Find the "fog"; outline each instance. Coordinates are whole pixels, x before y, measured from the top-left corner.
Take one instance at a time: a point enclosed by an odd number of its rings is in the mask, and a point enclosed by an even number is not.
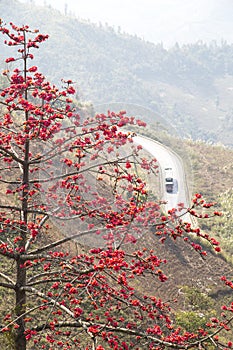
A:
[[[58,9],[63,13],[67,13],[80,19],[84,19],[96,23],[108,24],[116,28],[120,27],[122,31],[136,35],[154,43],[162,42],[166,48],[172,46],[177,42],[180,44],[194,42],[200,40],[205,42],[226,40],[229,44],[233,42],[233,24],[232,20],[233,4],[233,0],[191,0],[187,1],[179,0],[136,0],[132,2],[129,0],[60,0],[21,0],[21,2],[35,3],[42,6],[51,6]]]

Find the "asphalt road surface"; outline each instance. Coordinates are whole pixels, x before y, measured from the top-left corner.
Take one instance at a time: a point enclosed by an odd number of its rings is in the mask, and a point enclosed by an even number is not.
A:
[[[157,142],[145,137],[137,135],[133,138],[135,143],[139,144],[157,160],[159,164],[162,184],[161,189],[162,187],[161,199],[166,201],[165,210],[167,211],[170,209],[178,207],[178,203],[184,203],[185,208],[190,206],[188,189],[185,177],[182,161],[179,156],[172,151],[168,148]],[[174,181],[174,185],[172,193],[167,193],[165,185],[165,168],[171,168],[172,170]],[[185,215],[185,221],[190,221],[189,215]]]

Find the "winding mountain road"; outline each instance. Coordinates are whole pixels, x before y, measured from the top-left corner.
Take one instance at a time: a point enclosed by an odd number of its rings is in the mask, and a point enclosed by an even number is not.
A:
[[[135,143],[141,145],[145,151],[149,152],[154,158],[156,158],[159,164],[162,183],[162,200],[166,201],[165,210],[167,211],[173,208],[177,208],[178,203],[184,203],[185,208],[190,206],[189,199],[189,194],[185,174],[183,167],[182,161],[178,155],[171,150],[160,143],[146,137],[137,135],[133,138]],[[174,183],[174,189],[172,193],[167,193],[165,186],[165,168],[172,168]],[[190,215],[185,215],[185,220],[190,222]]]

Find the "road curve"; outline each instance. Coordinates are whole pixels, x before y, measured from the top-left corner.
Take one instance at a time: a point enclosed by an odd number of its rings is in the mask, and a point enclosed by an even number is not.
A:
[[[155,158],[156,158],[158,162],[160,167],[160,171],[162,182],[162,195],[161,199],[166,201],[165,210],[167,211],[173,208],[177,208],[178,203],[184,203],[185,208],[190,206],[188,189],[183,168],[182,161],[179,156],[172,151],[167,147],[158,142],[143,136],[138,135],[133,138],[135,143],[140,145]],[[172,168],[174,180],[174,189],[173,193],[167,193],[165,186],[165,173],[164,169],[168,167]],[[185,221],[190,221],[189,215],[185,217]]]

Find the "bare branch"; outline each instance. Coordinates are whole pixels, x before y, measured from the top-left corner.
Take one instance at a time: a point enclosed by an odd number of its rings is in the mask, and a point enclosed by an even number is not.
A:
[[[0,287],[1,287],[14,290],[15,288],[15,286],[14,285],[2,282],[0,282]]]
[[[84,236],[90,234],[95,234],[97,230],[95,228],[95,230],[91,230],[85,231],[80,233],[80,232],[70,236],[57,241],[49,244],[41,248],[39,248],[33,251],[29,252],[29,255],[39,254],[45,251],[47,251],[57,246],[59,246],[76,238]],[[101,228],[103,229],[98,229],[98,230],[105,231],[106,231],[106,228]]]
[[[6,205],[0,205],[0,208],[4,209],[8,209],[13,211],[17,211],[21,212],[22,210],[22,208],[14,206]],[[46,213],[46,212],[34,209],[29,209],[28,208],[27,213],[31,213],[43,215],[47,216]]]
[[[117,163],[118,165],[121,163],[125,163],[125,160],[128,159],[129,156],[125,156],[120,159],[116,159],[112,161],[109,160],[104,162],[92,165],[83,169],[76,170],[76,171],[64,174],[59,175],[54,177],[50,177],[45,179],[35,179],[30,181],[30,183],[39,183],[37,182],[43,183],[50,182],[56,180],[62,179],[65,177],[76,175],[77,173],[80,174],[84,173],[97,168],[101,166],[109,165],[113,165]]]
[[[14,324],[21,318],[40,308],[41,308],[41,305],[37,306],[36,306],[30,309],[19,316],[5,326],[6,327],[8,327]],[[0,330],[1,333],[4,329],[4,327],[1,327]],[[42,305],[47,305],[50,303],[45,303]]]
[[[5,280],[13,285],[15,285],[15,283],[10,277],[6,275],[1,272],[0,273],[0,277],[4,278]]]
[[[38,278],[49,276],[57,274],[60,274],[60,270],[57,270],[57,271],[40,273],[41,274],[34,275],[30,278],[28,280],[28,284],[37,279]]]

